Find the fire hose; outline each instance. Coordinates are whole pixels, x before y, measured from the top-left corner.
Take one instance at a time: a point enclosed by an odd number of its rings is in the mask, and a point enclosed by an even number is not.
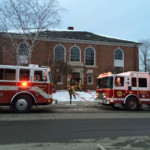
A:
[[[80,98],[81,99],[88,102],[93,102],[89,100],[86,99],[86,98],[79,96],[81,95],[75,92],[74,94]],[[88,99],[93,99],[94,97],[94,95],[87,90],[85,92],[93,96]]]

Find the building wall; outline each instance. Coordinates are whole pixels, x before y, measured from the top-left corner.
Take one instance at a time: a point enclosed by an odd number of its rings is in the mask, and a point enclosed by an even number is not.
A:
[[[60,44],[64,46],[66,50],[66,62],[70,62],[70,48],[73,46],[77,46],[80,48],[81,52],[81,63],[79,68],[76,67],[76,69],[80,70],[82,75],[83,80],[85,80],[88,75],[92,75],[93,77],[93,84],[89,85],[88,86],[89,89],[95,89],[96,87],[96,80],[97,76],[101,73],[108,72],[114,72],[114,51],[118,48],[120,48],[124,53],[124,72],[127,71],[137,71],[139,70],[138,59],[138,49],[137,47],[123,46],[118,46],[118,44],[114,45],[91,44],[86,43],[70,42],[44,41],[40,41],[36,46],[33,51],[32,55],[32,59],[31,63],[33,64],[37,64],[40,66],[47,65],[51,66],[54,62],[54,50],[56,46]],[[85,50],[87,47],[91,47],[95,49],[95,66],[91,66],[89,67],[85,66]],[[2,64],[13,65],[17,65],[16,60],[9,55],[9,51],[12,51],[10,47],[2,53]],[[59,87],[64,89],[66,88],[67,80],[65,76],[63,82],[63,83],[64,84]]]

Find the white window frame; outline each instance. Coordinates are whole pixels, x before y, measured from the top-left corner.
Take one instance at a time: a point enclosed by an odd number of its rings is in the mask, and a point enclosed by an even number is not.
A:
[[[22,64],[28,64],[29,59],[28,61],[29,54],[29,50],[28,48],[27,50],[28,55],[27,53],[27,55],[19,55],[19,51],[20,47],[21,44],[26,44],[27,47],[30,47],[29,43],[25,42],[21,42],[21,43],[19,43],[17,48],[18,56],[17,63],[20,62]]]
[[[87,78],[87,83],[89,84],[93,84],[93,75],[88,75]],[[89,77],[92,77],[92,82],[89,82]]]
[[[63,85],[63,76],[61,76],[61,81],[56,83],[58,84],[56,85]]]
[[[121,48],[117,48],[116,50],[115,48],[114,55],[114,67],[122,67],[124,71],[124,52]],[[122,59],[115,59],[115,53],[118,49],[119,50],[122,52]]]
[[[85,49],[84,56],[84,64],[89,67],[92,67],[96,65],[96,60],[95,55],[96,57],[96,52],[94,48],[92,47],[88,47]],[[94,64],[92,65],[86,65],[86,52],[88,48],[89,48],[93,49],[94,53]]]
[[[77,46],[72,46],[70,49],[70,59],[69,57],[70,62],[81,62],[81,49]],[[77,47],[79,50],[79,61],[71,61],[71,50],[73,47]]]
[[[54,64],[56,62],[55,59],[55,51],[57,47],[58,46],[62,46],[64,49],[64,62],[66,62],[66,48],[61,44],[57,45],[56,45],[54,49]]]

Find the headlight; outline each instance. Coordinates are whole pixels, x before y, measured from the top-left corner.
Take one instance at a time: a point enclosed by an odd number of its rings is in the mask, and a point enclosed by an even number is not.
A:
[[[97,92],[96,95],[96,99],[97,99],[99,94]]]
[[[106,98],[106,93],[103,93],[103,98]]]

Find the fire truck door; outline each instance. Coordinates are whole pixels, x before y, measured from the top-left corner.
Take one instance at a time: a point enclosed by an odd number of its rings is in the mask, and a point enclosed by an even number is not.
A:
[[[137,82],[137,78],[135,77],[131,77],[131,87],[133,91],[137,91],[138,89]]]
[[[119,90],[125,90],[125,82],[123,81],[125,81],[124,77],[120,76],[116,76],[115,78],[114,89]]]
[[[0,68],[0,103],[8,103],[10,102],[12,97],[15,95],[16,91],[16,69],[11,68],[9,69],[10,68],[4,69],[6,68]]]
[[[18,79],[19,77],[17,84],[18,91],[29,91],[31,87],[32,82],[31,81],[31,72],[30,74],[31,70],[29,69],[19,69],[18,72]]]
[[[45,71],[41,70],[43,71],[39,70],[35,70],[34,73],[34,80],[32,84],[32,87],[36,87],[33,89],[37,89],[34,91],[39,94],[35,94],[40,96],[37,96],[41,99],[40,100],[44,99],[42,100],[49,98],[48,96],[49,92],[49,84],[47,82],[47,74],[45,74]]]

